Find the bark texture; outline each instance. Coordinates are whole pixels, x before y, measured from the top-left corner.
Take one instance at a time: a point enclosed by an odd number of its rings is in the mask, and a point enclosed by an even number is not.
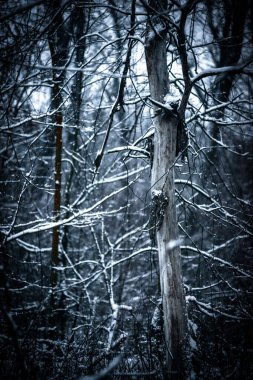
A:
[[[155,109],[155,126],[154,149],[154,157],[152,169],[152,198],[162,194],[162,199],[166,199],[167,206],[163,215],[163,220],[156,224],[156,236],[159,258],[160,278],[161,290],[163,302],[164,326],[164,332],[167,351],[167,371],[166,378],[171,379],[177,379],[184,378],[184,344],[186,331],[184,298],[181,271],[179,239],[178,228],[176,213],[176,206],[174,182],[174,163],[176,155],[177,129],[178,122],[174,116],[162,113],[157,109]],[[146,44],[145,51],[151,97],[157,101],[162,102],[169,89],[169,84],[167,72],[166,49],[166,31],[161,32],[161,26],[159,34],[154,33],[155,27],[155,23],[152,27],[152,33],[147,26]]]

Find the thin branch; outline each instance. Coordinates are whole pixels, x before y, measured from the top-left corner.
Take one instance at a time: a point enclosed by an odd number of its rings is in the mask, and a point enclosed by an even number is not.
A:
[[[22,13],[31,9],[36,6],[40,5],[40,4],[44,3],[44,0],[34,0],[36,1],[31,1],[31,2],[25,5],[17,7],[15,7],[15,10],[9,13],[8,14],[1,17],[0,18],[0,22],[3,22],[17,15],[18,14]]]

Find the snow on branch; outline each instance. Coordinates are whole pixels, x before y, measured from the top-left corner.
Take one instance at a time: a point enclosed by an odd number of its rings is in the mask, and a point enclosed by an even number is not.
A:
[[[142,253],[146,252],[150,252],[151,250],[156,251],[157,251],[157,248],[149,246],[140,249],[134,252],[128,256],[121,259],[117,261],[111,262],[108,266],[107,264],[106,269],[108,269],[120,264]]]
[[[171,116],[177,117],[175,116],[177,116],[176,108],[172,106],[175,104],[171,104],[174,102],[170,102],[162,103],[150,97],[149,98],[150,102],[154,105],[162,110],[167,114]]]
[[[229,73],[234,74],[242,73],[253,76],[253,70],[251,69],[246,69],[246,67],[253,63],[252,59],[246,63],[240,64],[242,65],[228,66],[224,66],[224,67],[208,69],[203,71],[199,74],[195,76],[192,80],[191,84],[192,86],[197,82],[207,77],[225,74]]]
[[[126,186],[125,186],[115,191],[104,197],[92,206],[86,209],[83,209],[77,212],[73,212],[73,213],[70,217],[63,219],[60,220],[56,222],[47,222],[39,223],[36,225],[32,227],[16,233],[8,237],[7,236],[6,242],[11,241],[28,234],[32,234],[38,232],[49,230],[57,226],[65,225],[80,217],[84,217],[86,216],[92,211],[105,202],[109,199],[114,197],[116,195],[121,192],[133,183],[135,181],[133,181]]]
[[[192,187],[195,190],[206,198],[211,202],[211,205],[204,205],[198,206],[205,211],[210,212],[214,211],[215,210],[219,210],[225,219],[225,220],[229,220],[235,227],[239,227],[243,231],[251,236],[253,235],[253,232],[248,228],[252,227],[250,225],[246,226],[239,224],[238,218],[235,216],[229,213],[224,206],[223,206],[210,195],[202,188],[198,185],[189,180],[177,179],[176,181],[175,179],[175,184],[181,184]],[[193,206],[196,207],[196,205]]]
[[[235,242],[236,240],[248,238],[248,236],[246,235],[242,235],[231,239],[222,244],[207,251],[202,250],[196,247],[188,246],[181,246],[181,250],[184,251],[191,251],[199,254],[211,260],[229,268],[244,276],[248,278],[253,279],[253,276],[249,273],[241,269],[237,266],[228,261],[218,257],[214,255],[215,252],[226,247],[231,244]]]
[[[114,148],[107,151],[107,153],[111,153],[123,151],[127,150],[128,151],[133,151],[142,153],[146,156],[150,156],[149,155],[148,151],[142,148],[137,147],[132,145],[126,145],[128,146],[123,146]]]
[[[131,77],[131,75],[127,74],[128,75],[116,74],[110,72],[102,71],[99,72],[97,69],[96,71],[84,69],[85,68],[75,67],[53,66],[47,65],[48,66],[42,65],[36,65],[35,68],[42,70],[47,70],[45,71],[51,70],[64,71],[66,70],[70,72],[81,72],[87,76],[94,76],[94,75],[107,78],[124,78],[126,79]]]
[[[213,307],[210,303],[205,303],[197,300],[195,296],[191,296],[190,295],[186,296],[186,303],[192,302],[196,304],[199,310],[206,315],[210,317],[216,317],[220,315],[223,316],[227,317],[231,319],[240,320],[241,318],[241,317],[233,315],[223,312],[222,311],[218,309]]]

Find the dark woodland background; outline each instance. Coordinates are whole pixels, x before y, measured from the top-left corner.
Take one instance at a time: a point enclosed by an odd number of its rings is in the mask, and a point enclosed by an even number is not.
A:
[[[150,223],[154,120],[153,104],[150,97],[144,50],[147,33],[159,34],[158,23],[166,27],[166,47],[170,94],[175,101],[175,111],[186,89],[186,73],[194,81],[187,104],[184,127],[188,138],[185,149],[180,151],[174,162],[177,212],[181,251],[181,259],[188,330],[187,347],[187,379],[251,379],[253,375],[252,254],[252,141],[253,9],[251,0],[154,1],[138,0],[60,1],[8,0],[0,2],[0,119],[1,212],[0,229],[1,255],[0,264],[0,379],[77,379],[81,376],[118,379],[166,379],[166,346],[163,331],[163,322],[157,246]],[[179,39],[184,34],[187,57],[185,62]],[[181,16],[186,15],[184,28]]]

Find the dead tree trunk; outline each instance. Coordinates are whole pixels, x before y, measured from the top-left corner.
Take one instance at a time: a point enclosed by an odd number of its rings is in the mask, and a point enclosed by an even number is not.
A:
[[[179,239],[176,211],[176,206],[174,182],[174,164],[176,156],[177,134],[177,128],[178,122],[174,114],[155,107],[155,119],[154,154],[152,169],[152,205],[151,209],[155,223],[153,227],[156,233],[156,240],[158,248],[161,290],[163,302],[164,326],[164,332],[166,347],[167,373],[165,378],[172,379],[179,379],[184,378],[184,347],[186,331],[185,305],[184,301],[181,271]],[[162,22],[158,16],[161,10],[157,9],[157,2],[150,0],[150,6],[155,10],[155,14],[149,18],[146,37],[145,52],[151,99],[164,104],[164,97],[169,91],[169,84],[167,72],[166,51],[166,26],[161,30]]]

